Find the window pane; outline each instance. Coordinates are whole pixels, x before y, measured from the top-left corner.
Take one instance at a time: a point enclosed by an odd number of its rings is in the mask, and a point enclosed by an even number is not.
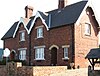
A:
[[[20,41],[25,41],[25,32],[20,32]]]
[[[20,52],[19,59],[22,60],[26,60],[26,50],[21,50]]]
[[[35,58],[38,59],[44,59],[44,48],[36,48],[35,54]]]
[[[64,49],[64,58],[68,58],[68,48],[66,46]]]
[[[41,27],[37,29],[37,37],[40,38],[38,37],[43,37],[43,28]]]
[[[24,39],[25,34],[26,33],[22,32],[22,39]]]
[[[90,35],[91,31],[91,29],[90,24],[86,23],[85,26],[85,33],[86,35]]]
[[[38,58],[38,49],[36,49],[35,54],[35,58]]]

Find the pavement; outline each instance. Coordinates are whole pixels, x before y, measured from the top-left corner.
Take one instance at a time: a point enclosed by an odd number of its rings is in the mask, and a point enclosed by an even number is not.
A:
[[[88,69],[87,68],[83,68],[81,69],[76,69],[68,70],[65,72],[55,74],[57,73],[53,74],[49,75],[51,76],[88,76]]]

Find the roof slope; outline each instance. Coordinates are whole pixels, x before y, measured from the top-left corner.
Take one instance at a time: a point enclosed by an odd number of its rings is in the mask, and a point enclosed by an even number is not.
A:
[[[87,3],[87,1],[81,1],[74,4],[70,5],[69,5],[62,9],[57,9],[47,12],[46,11],[47,15],[44,13],[40,11],[38,11],[38,12],[41,16],[43,20],[49,29],[50,28],[62,26],[67,24],[71,24],[76,22],[82,12],[84,8]],[[12,26],[2,38],[2,40],[9,38],[13,38],[13,35],[16,30],[18,23],[18,22],[15,22]],[[30,20],[26,26],[25,28],[27,28],[27,32],[31,31],[33,26],[35,25],[31,23],[36,23],[32,21],[35,21],[35,19],[37,16],[36,15],[34,16],[31,18],[30,19]],[[20,22],[22,21],[18,21]]]
[[[65,7],[65,8],[57,10],[59,9],[57,9],[49,12],[47,13],[51,14],[51,26],[49,27],[55,27],[67,24],[71,24],[76,22],[83,10],[87,2],[88,1],[83,1],[76,3]]]
[[[34,20],[34,16],[32,17],[31,18],[31,19],[28,23],[26,27],[27,27],[28,31],[29,30],[33,20]]]
[[[42,17],[45,21],[48,26],[49,22],[49,16],[47,15],[45,15],[47,14],[40,11],[38,11]]]
[[[100,48],[94,48],[93,50],[92,48],[85,58],[91,59],[94,58],[100,58]]]
[[[12,26],[7,32],[1,39],[3,40],[9,38],[13,38],[13,35],[17,26],[18,22],[15,22]]]

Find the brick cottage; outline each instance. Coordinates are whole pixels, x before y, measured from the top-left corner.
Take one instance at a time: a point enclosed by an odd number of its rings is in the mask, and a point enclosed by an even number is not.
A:
[[[81,1],[70,5],[66,5],[67,0],[59,0],[58,7],[58,9],[52,10],[48,12],[45,13],[40,11],[37,11],[36,15],[32,16],[33,10],[34,9],[30,6],[26,6],[25,9],[25,18],[21,17],[19,21],[15,22],[12,26],[2,38],[2,39],[4,42],[4,49],[7,48],[11,51],[10,57],[11,61],[12,59],[21,60],[25,60],[27,64],[27,65],[42,66],[50,65],[67,66],[73,64],[74,64],[76,68],[78,66],[83,67],[87,67],[89,64],[87,60],[85,60],[85,57],[91,48],[98,47],[98,32],[99,32],[98,28],[99,26],[96,20],[94,12],[92,8],[92,7],[89,6],[89,2],[87,1]]]

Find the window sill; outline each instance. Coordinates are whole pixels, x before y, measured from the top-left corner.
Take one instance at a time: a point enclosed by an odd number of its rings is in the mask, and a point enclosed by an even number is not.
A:
[[[45,38],[43,37],[36,37],[38,38],[34,38],[36,39]]]
[[[62,60],[69,60],[68,56],[67,58],[62,58]]]
[[[87,33],[85,33],[85,36],[91,36],[91,34]]]
[[[45,60],[46,59],[33,59],[37,61]]]
[[[18,60],[25,61],[26,61],[26,59],[20,59]]]
[[[26,40],[21,40],[18,42],[24,42]]]

